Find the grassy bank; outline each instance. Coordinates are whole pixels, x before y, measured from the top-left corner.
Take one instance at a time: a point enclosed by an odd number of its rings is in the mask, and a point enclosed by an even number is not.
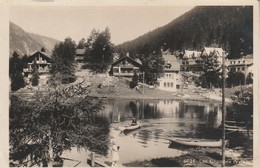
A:
[[[180,156],[174,157],[169,157],[155,158],[150,160],[136,161],[128,163],[123,164],[124,166],[129,167],[221,167],[222,165],[222,152],[220,148],[183,148],[180,150],[184,150],[188,152],[187,154],[184,154]],[[249,167],[253,165],[253,155],[252,151],[248,151],[249,148],[253,149],[252,148],[252,140],[248,140],[245,145],[245,146],[232,149],[226,149],[225,156],[225,166],[229,167],[232,166],[245,167]]]
[[[131,79],[121,78],[114,77],[107,74],[95,74],[85,71],[87,70],[77,71],[76,75],[78,79],[75,83],[83,80],[84,81],[83,85],[88,86],[89,95],[93,96],[102,97],[114,98],[137,99],[162,99],[185,100],[206,101],[221,102],[221,90],[219,89],[214,91],[202,90],[193,86],[192,88],[184,89],[180,89],[175,92],[166,91],[160,90],[156,88],[143,87],[142,85],[137,89],[130,89],[129,84]],[[44,91],[47,87],[46,83],[48,79],[48,75],[43,75],[45,76],[41,76],[40,81],[38,86],[34,87],[28,85],[24,88],[12,93],[13,94],[32,94],[37,90]],[[227,101],[228,103],[230,100],[230,98],[233,94],[235,90],[241,89],[241,87],[236,87],[234,88],[228,88],[225,90]]]

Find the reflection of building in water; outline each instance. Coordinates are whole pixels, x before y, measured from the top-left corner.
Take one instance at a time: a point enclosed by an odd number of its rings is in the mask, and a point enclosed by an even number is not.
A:
[[[170,100],[159,100],[158,104],[157,105],[157,110],[161,112],[161,113],[165,113],[163,114],[167,116],[172,116],[176,114],[176,112],[179,112],[179,103],[178,101]]]

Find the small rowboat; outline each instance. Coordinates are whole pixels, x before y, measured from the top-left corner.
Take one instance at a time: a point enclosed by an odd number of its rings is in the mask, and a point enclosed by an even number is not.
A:
[[[138,124],[134,125],[125,126],[121,131],[122,132],[126,133],[124,132],[129,132],[137,129],[140,128],[140,125]]]
[[[232,126],[225,124],[225,130],[228,131],[236,131],[243,132],[244,130],[244,132],[248,130],[244,127],[236,126]],[[222,129],[222,125],[221,124],[218,128],[218,129]]]
[[[221,138],[220,140],[213,140],[203,139],[199,139],[183,138],[173,138],[168,140],[172,143],[174,143],[186,146],[190,146],[205,147],[220,147],[222,146],[222,142]],[[226,145],[228,142],[229,141],[226,141]]]

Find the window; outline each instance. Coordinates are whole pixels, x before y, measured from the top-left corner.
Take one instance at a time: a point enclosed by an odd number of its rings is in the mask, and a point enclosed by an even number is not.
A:
[[[164,87],[166,87],[166,82],[164,82]]]
[[[170,87],[170,83],[168,81],[167,83],[167,87]]]
[[[240,71],[240,68],[237,68],[238,71]]]
[[[242,67],[242,71],[246,70],[244,69],[246,68]]]
[[[173,87],[173,82],[171,82],[171,87]]]
[[[113,67],[113,72],[115,73],[119,73],[119,68],[117,67]]]

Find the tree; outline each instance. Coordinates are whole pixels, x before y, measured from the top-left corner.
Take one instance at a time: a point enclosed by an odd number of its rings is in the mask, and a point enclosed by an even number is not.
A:
[[[248,126],[251,124],[252,127],[253,117],[253,93],[250,91],[241,91],[240,93],[239,91],[234,101],[228,106],[227,107],[227,117],[230,121],[231,120],[238,122],[243,122],[247,124],[244,126]]]
[[[238,71],[236,72],[230,72],[228,76],[227,82],[228,86],[232,87],[234,86],[243,85],[245,81],[245,76],[243,72]]]
[[[45,48],[43,46],[41,49],[41,52],[46,52]]]
[[[109,30],[109,28],[106,28],[105,30],[101,32],[97,31],[94,29],[91,34],[87,41],[87,46],[86,44],[87,49],[85,55],[85,59],[87,62],[89,70],[90,69],[95,72],[100,73],[104,73],[108,68],[111,63],[112,63],[113,59],[113,45],[110,40],[111,38]]]
[[[98,112],[103,109],[102,99],[94,97],[88,96],[89,91],[87,87],[83,87],[82,83],[81,83],[67,87],[60,85],[46,87],[46,92],[37,92],[29,99],[23,100],[15,96],[11,96],[9,112],[9,142],[10,150],[9,154],[10,160],[10,166],[21,167],[19,166],[24,166],[28,167],[37,165],[40,166],[57,166],[57,161],[62,161],[61,156],[64,150],[69,150],[73,147],[79,148],[77,150],[86,149],[97,152],[101,154],[106,154],[108,147],[108,134],[109,132],[108,121],[97,116]]]
[[[84,49],[84,48],[86,44],[86,42],[85,38],[83,38],[78,42],[77,49]]]
[[[74,73],[75,69],[74,62],[74,58],[76,51],[76,44],[71,38],[67,38],[63,41],[65,42],[59,42],[61,43],[55,45],[52,55],[53,63],[52,63],[50,68],[51,80],[59,80],[63,83],[70,83],[75,81],[76,79],[76,77]]]
[[[142,55],[141,59],[145,70],[145,79],[147,83],[153,82],[152,83],[156,82],[158,77],[160,76],[163,71],[165,62],[162,56],[162,54],[160,50],[156,51],[155,51],[148,55]]]
[[[246,84],[252,84],[253,82],[253,74],[250,72],[247,76],[246,80]]]
[[[22,65],[23,63],[23,68],[28,68],[28,63],[27,58],[28,60],[28,56],[25,54],[21,59]]]
[[[19,90],[19,89],[24,87],[25,86],[25,82],[23,76],[23,64],[19,56],[15,51],[12,56],[9,60],[9,75],[11,82],[11,90],[14,91]]]
[[[39,74],[37,65],[35,61],[34,62],[32,66],[32,75],[31,80],[32,86],[38,86],[39,82]]]
[[[208,83],[204,85],[208,88],[212,88],[212,86],[220,87],[221,79],[218,77],[221,75],[220,70],[220,63],[218,59],[218,56],[216,52],[212,52],[207,56],[202,56],[202,57],[204,64],[203,68],[204,74],[201,74],[205,76],[205,78],[203,77],[204,78],[206,83]]]
[[[139,77],[135,72],[131,82],[130,83],[130,88],[135,88],[137,85],[138,87]]]

